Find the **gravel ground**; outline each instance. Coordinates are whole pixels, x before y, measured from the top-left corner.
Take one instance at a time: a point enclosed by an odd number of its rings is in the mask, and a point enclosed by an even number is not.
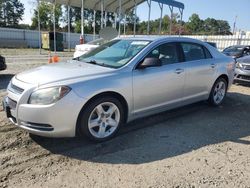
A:
[[[0,111],[0,187],[250,187],[250,85],[234,85],[230,90],[225,103],[219,108],[210,107],[204,102],[199,103],[170,111],[132,122],[124,127],[116,138],[104,143],[94,144],[83,138],[71,138],[51,139],[30,135],[26,132],[12,125],[6,118],[4,112]],[[8,82],[15,73],[47,63],[47,60],[21,60],[8,58],[8,71],[0,72],[0,101],[6,93],[5,89]]]

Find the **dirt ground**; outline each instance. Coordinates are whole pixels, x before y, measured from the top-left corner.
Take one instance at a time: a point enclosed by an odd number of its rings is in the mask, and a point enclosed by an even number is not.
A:
[[[116,138],[104,143],[95,144],[83,138],[71,138],[51,139],[30,135],[26,132],[12,125],[6,118],[4,112],[0,111],[0,187],[109,187],[203,187],[250,187],[250,85],[234,85],[230,90],[225,103],[219,108],[210,107],[204,102],[177,109],[132,122],[124,127]],[[6,93],[5,89],[12,76],[21,71],[47,63],[46,58],[42,59],[30,60],[10,57],[7,58],[8,70],[0,72],[0,101]]]

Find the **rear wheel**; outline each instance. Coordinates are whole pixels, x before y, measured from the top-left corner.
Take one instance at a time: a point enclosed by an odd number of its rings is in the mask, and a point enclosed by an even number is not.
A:
[[[218,106],[222,104],[226,96],[227,92],[227,85],[228,85],[227,81],[223,78],[218,78],[220,79],[217,79],[211,91],[210,95],[209,100],[208,100],[210,104],[214,106]]]
[[[111,138],[116,134],[124,120],[124,113],[122,105],[116,98],[110,97],[101,97],[103,98],[99,98],[87,105],[80,115],[80,119],[78,127],[78,129],[80,133],[95,141],[105,141]]]

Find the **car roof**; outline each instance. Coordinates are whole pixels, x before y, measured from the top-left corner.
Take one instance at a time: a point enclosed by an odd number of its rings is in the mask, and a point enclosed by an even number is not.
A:
[[[250,64],[250,55],[246,56],[236,59],[239,61],[240,60],[244,62],[249,62]]]
[[[203,44],[205,43],[200,40],[195,39],[186,37],[172,37],[166,36],[168,37],[164,36],[163,37],[155,36],[151,36],[135,37],[123,37],[121,36],[120,38],[116,38],[116,39],[129,40],[138,40],[153,41],[151,42],[156,41],[168,41],[172,42],[170,41],[183,42],[191,42]]]
[[[250,47],[249,45],[233,45],[231,46],[230,46],[227,48],[232,47],[240,47],[238,48]]]

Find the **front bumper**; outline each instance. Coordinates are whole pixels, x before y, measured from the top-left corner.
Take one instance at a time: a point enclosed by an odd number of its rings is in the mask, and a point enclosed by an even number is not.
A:
[[[3,110],[5,111],[6,115],[7,118],[14,124],[16,124],[16,120],[14,116],[12,116],[11,111],[11,109],[9,105],[8,98],[9,97],[4,97],[2,102]]]
[[[250,82],[250,70],[247,70],[236,68],[235,73],[234,80],[237,81]]]
[[[65,97],[55,103],[56,104],[46,105],[19,104],[19,101],[16,102],[16,107],[11,104],[12,99],[5,97],[3,101],[3,106],[7,116],[12,123],[21,128],[33,134],[48,137],[74,137],[76,132],[76,127],[78,116],[83,106],[87,101],[81,98],[72,91],[65,96]]]

